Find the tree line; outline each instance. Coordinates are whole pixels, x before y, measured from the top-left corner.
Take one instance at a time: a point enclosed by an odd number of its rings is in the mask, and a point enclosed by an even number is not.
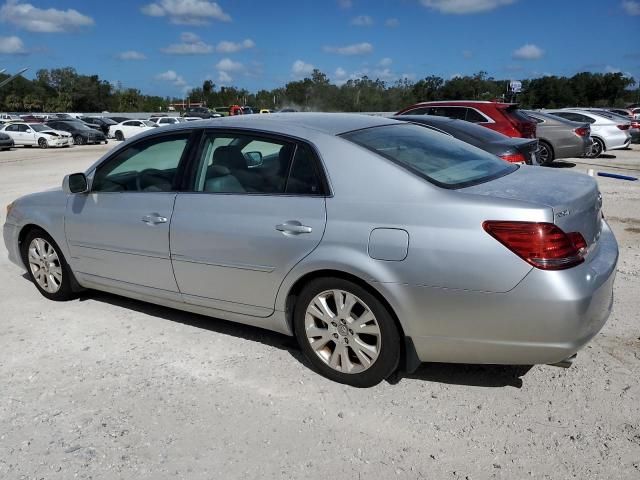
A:
[[[282,87],[254,92],[234,87],[218,87],[208,79],[200,87],[192,89],[186,96],[191,102],[204,102],[208,107],[227,106],[233,104],[248,105],[258,108],[272,108],[292,107],[301,110],[354,112],[383,111],[395,111],[419,101],[442,100],[491,100],[495,99],[514,100],[527,108],[559,108],[569,106],[621,106],[640,101],[640,88],[631,89],[636,81],[620,73],[601,73],[583,72],[570,77],[549,76],[522,80],[522,92],[513,97],[509,90],[509,80],[498,80],[481,71],[473,75],[459,76],[446,80],[441,77],[433,75],[414,81],[405,78],[392,82],[366,77],[351,79],[339,85],[332,83],[326,74],[316,69],[307,78],[289,82]],[[0,109],[7,111],[52,112],[85,112],[166,111],[169,104],[185,99],[145,95],[138,89],[115,86],[95,75],[79,75],[73,68],[39,69],[33,81],[20,77],[0,89]],[[1,82],[7,75],[0,75]]]

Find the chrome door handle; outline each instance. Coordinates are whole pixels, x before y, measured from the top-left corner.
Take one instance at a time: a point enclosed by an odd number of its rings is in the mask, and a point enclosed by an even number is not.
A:
[[[146,216],[142,217],[142,222],[143,222],[149,225],[154,225],[164,223],[165,223],[169,220],[167,218],[159,215],[159,214],[154,213],[149,215],[144,215]]]
[[[291,221],[281,224],[275,225],[275,229],[286,234],[293,234],[295,235],[308,233],[312,233],[312,227],[307,226],[303,225],[298,221]]]

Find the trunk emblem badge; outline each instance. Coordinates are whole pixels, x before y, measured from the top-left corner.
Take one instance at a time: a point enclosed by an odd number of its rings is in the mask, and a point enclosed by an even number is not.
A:
[[[558,218],[566,217],[567,216],[571,213],[569,209],[566,209],[556,213],[555,216]]]

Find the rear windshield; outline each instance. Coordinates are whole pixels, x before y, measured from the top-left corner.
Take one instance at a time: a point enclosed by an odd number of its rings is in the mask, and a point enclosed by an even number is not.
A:
[[[437,185],[446,188],[460,188],[485,182],[508,174],[519,168],[515,165],[510,164],[491,154],[444,134],[412,124],[403,124],[374,127],[343,134],[342,137],[374,152]]]

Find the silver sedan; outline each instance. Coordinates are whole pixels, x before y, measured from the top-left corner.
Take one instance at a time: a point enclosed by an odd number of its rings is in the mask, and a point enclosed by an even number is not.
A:
[[[11,261],[26,269],[38,290],[50,300],[68,300],[84,289],[96,289],[295,336],[313,368],[333,380],[360,387],[375,385],[399,368],[413,370],[421,361],[508,364],[569,364],[576,352],[600,330],[610,314],[618,245],[601,212],[601,197],[594,179],[581,174],[509,164],[481,150],[429,129],[388,119],[358,115],[298,113],[242,116],[185,123],[140,134],[108,153],[85,172],[66,176],[60,189],[27,195],[10,204],[3,233]]]

